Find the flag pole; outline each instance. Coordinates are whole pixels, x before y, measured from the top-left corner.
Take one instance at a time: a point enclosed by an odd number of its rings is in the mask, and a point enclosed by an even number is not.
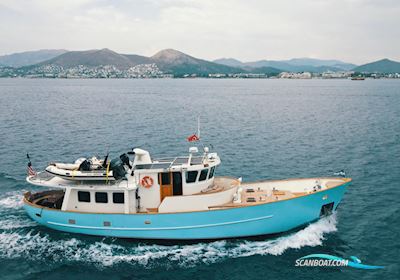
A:
[[[29,154],[28,153],[26,154],[28,161],[28,163],[31,164],[31,160]]]
[[[198,140],[200,144],[203,148],[204,150],[204,145],[202,141],[201,142],[200,129],[200,114],[198,117],[198,127],[197,132]]]

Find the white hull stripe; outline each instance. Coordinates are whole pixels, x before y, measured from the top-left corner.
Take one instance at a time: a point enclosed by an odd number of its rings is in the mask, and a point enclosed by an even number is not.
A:
[[[265,216],[254,218],[236,221],[220,223],[211,224],[197,225],[192,226],[170,227],[147,228],[136,228],[114,227],[103,227],[87,226],[83,226],[70,224],[66,224],[54,222],[47,222],[48,224],[65,227],[76,228],[86,229],[105,230],[119,230],[124,231],[131,230],[136,231],[159,230],[173,230],[188,229],[201,228],[221,226],[235,224],[243,223],[261,220],[268,219],[273,217],[273,215],[267,215],[269,216]]]

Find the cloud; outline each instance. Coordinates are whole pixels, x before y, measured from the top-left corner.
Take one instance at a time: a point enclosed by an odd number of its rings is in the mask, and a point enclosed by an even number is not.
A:
[[[44,48],[62,48],[77,50],[107,47],[119,52],[150,55],[163,48],[175,48],[202,58],[234,57],[245,61],[261,59],[282,59],[296,57],[334,58],[359,63],[384,57],[400,60],[400,54],[397,48],[400,44],[400,32],[398,28],[400,21],[400,1],[390,0],[375,1],[369,0],[314,0],[246,1],[234,0],[228,1],[198,0],[157,0],[143,1],[79,0],[61,1],[41,0],[23,1],[0,0],[0,36],[3,42],[0,46],[0,53],[5,53]]]

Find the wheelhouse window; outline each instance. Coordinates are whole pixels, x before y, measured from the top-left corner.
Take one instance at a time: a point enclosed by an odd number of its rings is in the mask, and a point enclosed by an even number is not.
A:
[[[107,192],[96,192],[95,195],[95,199],[96,203],[108,203],[108,197]]]
[[[186,183],[191,183],[195,182],[198,174],[198,171],[187,171],[186,174]]]
[[[214,177],[215,167],[215,166],[210,169],[209,178],[208,176],[209,179]]]
[[[78,201],[81,202],[90,202],[90,192],[82,191],[78,191]]]
[[[161,175],[161,185],[170,185],[171,183],[171,178],[170,173],[160,173]]]
[[[113,203],[119,204],[123,204],[124,202],[124,193],[113,193]]]
[[[204,169],[200,172],[199,181],[203,181],[207,179],[208,171],[208,169]]]

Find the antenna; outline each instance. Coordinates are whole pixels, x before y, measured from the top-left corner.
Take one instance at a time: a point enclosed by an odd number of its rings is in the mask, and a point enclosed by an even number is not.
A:
[[[197,131],[197,135],[199,144],[203,147],[203,151],[205,147],[204,144],[201,139],[200,130],[200,115],[199,115],[197,120],[198,124]]]

